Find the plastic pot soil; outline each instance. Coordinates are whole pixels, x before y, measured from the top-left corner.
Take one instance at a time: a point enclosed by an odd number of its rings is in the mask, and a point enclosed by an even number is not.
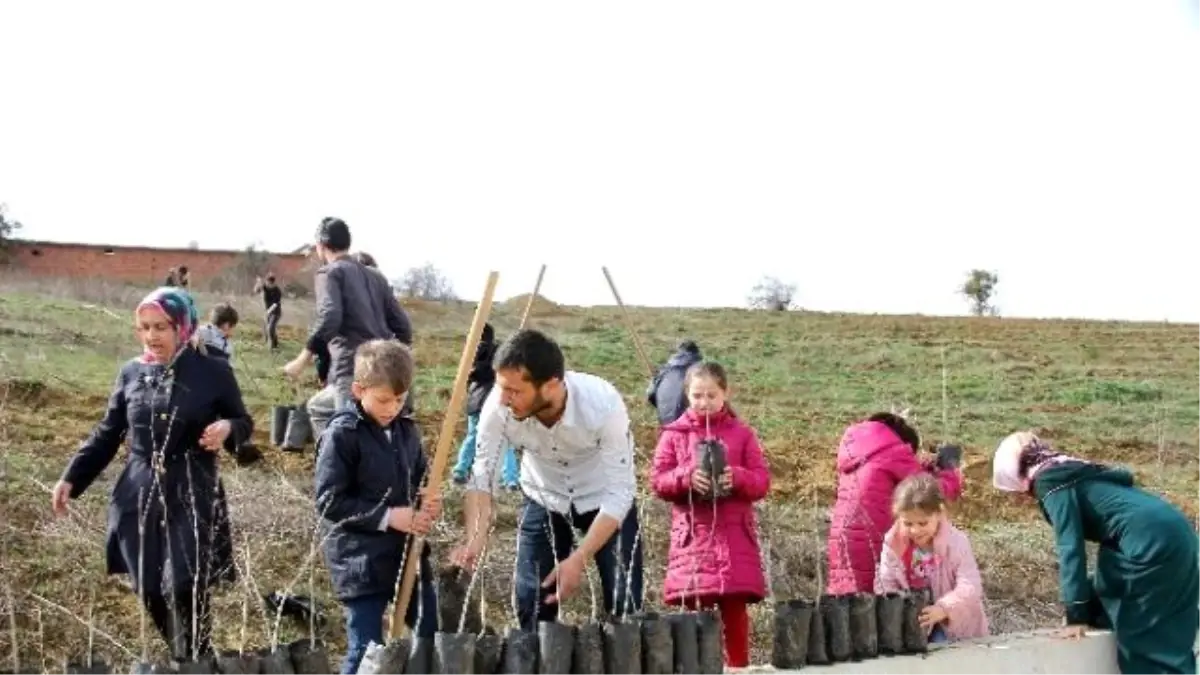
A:
[[[434,638],[426,638],[414,636],[411,640],[411,645],[405,672],[427,674],[433,673],[435,645]]]
[[[642,617],[642,634],[641,641],[642,663],[642,672],[647,675],[669,675],[673,672],[674,656],[674,646],[670,624],[662,617],[654,613],[646,613]]]
[[[292,663],[295,673],[306,675],[319,675],[333,672],[326,647],[322,641],[318,640],[314,641],[308,638],[293,641],[289,646]]]
[[[589,622],[577,627],[575,631],[572,663],[570,672],[579,675],[600,675],[605,674],[603,644],[603,630],[601,624],[596,622]]]
[[[538,672],[543,673],[567,673],[571,671],[575,637],[575,632],[572,626],[554,621],[539,621],[538,626],[539,650],[539,661]]]
[[[260,668],[260,659],[255,653],[241,653],[237,651],[224,651],[219,654],[216,661],[217,672],[229,675],[258,675]]]
[[[457,567],[445,567],[438,571],[436,582],[438,603],[439,627],[443,632],[459,632],[459,622],[463,617],[464,608],[468,603],[468,593],[471,577],[469,573]],[[467,611],[462,632],[476,634],[482,633],[482,620],[477,603],[472,603],[474,611]]]
[[[640,675],[642,663],[641,652],[641,621],[633,618],[629,618],[623,621],[606,621],[603,625],[603,648],[605,669],[605,673],[619,673]]]
[[[674,673],[679,674],[699,673],[699,631],[696,612],[686,612],[670,615],[667,620],[671,627],[673,646]]]
[[[65,673],[84,674],[107,674],[111,672],[109,665],[101,659],[93,659],[90,664],[85,660],[68,664],[65,669]]]
[[[437,632],[434,639],[434,665],[433,672],[444,674],[462,673],[467,674],[474,674],[474,658],[476,635],[469,633],[447,632]]]
[[[284,435],[284,441],[281,447],[285,450],[300,450],[304,448],[312,432],[311,423],[306,409],[302,406],[296,406],[290,411]]]
[[[493,675],[501,671],[504,643],[503,637],[490,631],[477,636],[475,647],[474,672],[478,675]]]
[[[853,655],[854,659],[859,660],[876,658],[878,654],[878,634],[876,612],[876,595],[867,593],[859,593],[850,597],[849,606],[850,631]]]
[[[831,661],[838,662],[849,660],[852,654],[852,646],[850,634],[849,607],[848,596],[824,596],[821,605],[821,611],[824,623],[828,648],[828,656]]]
[[[266,675],[294,675],[295,671],[292,663],[289,649],[285,646],[280,646],[273,651],[269,648],[265,648],[259,651],[260,661],[260,672]]]
[[[807,662],[809,643],[809,635],[813,614],[813,603],[806,600],[793,600],[776,606],[774,620],[774,640],[771,663],[777,669],[797,669],[803,667]]]
[[[518,628],[511,628],[506,636],[504,649],[503,672],[507,674],[515,674],[532,675],[537,673],[539,639],[537,633],[523,631]]]
[[[880,654],[890,656],[904,653],[904,596],[894,592],[879,596],[876,600],[876,609],[878,640],[878,650]]]
[[[284,445],[285,435],[291,412],[294,406],[273,406],[271,412],[270,436],[272,445],[276,447],[281,447]]]
[[[903,637],[906,653],[924,653],[927,649],[927,635],[920,625],[919,618],[921,611],[931,603],[931,593],[929,589],[920,589],[909,592],[904,600],[904,614]]]
[[[726,458],[726,449],[723,443],[715,439],[707,439],[699,442],[697,446],[697,464],[710,478],[712,485],[708,498],[727,496],[727,492],[719,486],[719,478],[724,472],[727,465]]]
[[[724,669],[724,661],[722,631],[722,624],[718,611],[702,611],[697,614],[699,673],[722,673]]]
[[[404,675],[404,668],[408,663],[408,652],[412,650],[412,646],[407,639],[392,640],[385,646],[378,643],[367,644],[367,650],[359,664],[359,675]]]

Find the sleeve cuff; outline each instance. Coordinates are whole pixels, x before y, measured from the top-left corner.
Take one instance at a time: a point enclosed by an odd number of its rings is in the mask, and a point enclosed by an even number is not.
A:
[[[390,509],[385,509],[381,518],[379,522],[378,529],[386,532],[388,528],[388,524],[390,513]]]

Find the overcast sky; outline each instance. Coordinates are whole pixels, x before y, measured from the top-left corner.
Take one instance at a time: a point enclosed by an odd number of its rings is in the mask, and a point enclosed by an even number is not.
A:
[[[772,274],[798,286],[798,304],[815,310],[960,315],[967,306],[954,292],[969,267],[993,268],[1000,276],[998,301],[1004,315],[1199,320],[1195,234],[1200,218],[1200,30],[1195,0],[947,2],[669,2],[205,3],[29,1],[0,3],[0,197],[31,238],[121,244],[291,249],[307,242],[322,216],[339,215],[391,276],[429,260],[447,272],[463,297],[479,297],[489,268],[500,271],[499,299],[529,290],[541,262],[549,265],[543,294],[560,303],[611,303],[600,265],[608,265],[627,303],[740,306],[758,277]]]

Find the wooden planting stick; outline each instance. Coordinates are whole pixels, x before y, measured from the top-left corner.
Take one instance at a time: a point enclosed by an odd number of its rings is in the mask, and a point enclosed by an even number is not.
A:
[[[543,264],[540,269],[539,273],[536,280],[533,292],[529,297],[523,312],[518,330],[524,329],[531,312],[531,310],[538,295],[547,265]]]
[[[638,335],[634,328],[627,310],[621,298],[610,273],[607,267],[602,267],[603,272],[621,311],[626,326],[631,336],[637,351],[650,377],[654,377],[655,371],[646,353],[643,348]]]
[[[489,274],[483,296],[478,306],[461,355],[457,373],[450,400],[443,419],[441,431],[427,482],[428,490],[439,497],[447,466],[454,429],[465,402],[467,377],[472,365],[483,327],[490,314],[495,287],[498,279],[498,272],[492,270]],[[403,636],[407,629],[404,622],[414,585],[425,540],[424,536],[410,536],[406,562],[395,598],[393,615],[389,628],[389,639],[393,634]]]

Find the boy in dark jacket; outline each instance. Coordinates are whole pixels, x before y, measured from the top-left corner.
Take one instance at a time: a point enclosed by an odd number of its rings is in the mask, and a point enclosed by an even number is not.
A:
[[[495,383],[495,373],[492,363],[496,350],[496,346],[493,327],[485,323],[468,378],[468,398],[466,411],[468,422],[466,435],[460,448],[457,462],[452,474],[454,482],[458,484],[465,484],[472,469],[476,448],[477,426],[483,405]],[[515,490],[519,488],[519,466],[514,448],[510,447],[505,452],[502,475],[503,484],[506,489]]]
[[[654,377],[646,392],[647,401],[656,408],[660,425],[664,426],[673,422],[681,416],[689,407],[684,384],[688,368],[702,360],[700,350],[693,340],[685,340],[680,343],[676,351]]]
[[[197,330],[196,336],[197,344],[203,346],[203,352],[210,356],[231,361],[233,354],[233,344],[232,339],[233,333],[239,321],[239,316],[235,308],[227,303],[219,303],[212,308],[210,315],[210,322]]]
[[[414,363],[410,348],[396,341],[379,339],[366,342],[357,349],[351,386],[353,406],[337,411],[319,439],[315,480],[317,513],[321,519],[322,547],[336,596],[345,607],[348,650],[340,672],[355,673],[371,641],[383,644],[383,618],[393,597],[411,534],[426,536],[440,513],[440,497],[435,498],[420,487],[427,467],[416,423],[400,413],[413,379]],[[424,546],[419,563],[418,582],[414,587],[404,622],[420,637],[432,638],[437,630],[437,607],[428,547]]]

